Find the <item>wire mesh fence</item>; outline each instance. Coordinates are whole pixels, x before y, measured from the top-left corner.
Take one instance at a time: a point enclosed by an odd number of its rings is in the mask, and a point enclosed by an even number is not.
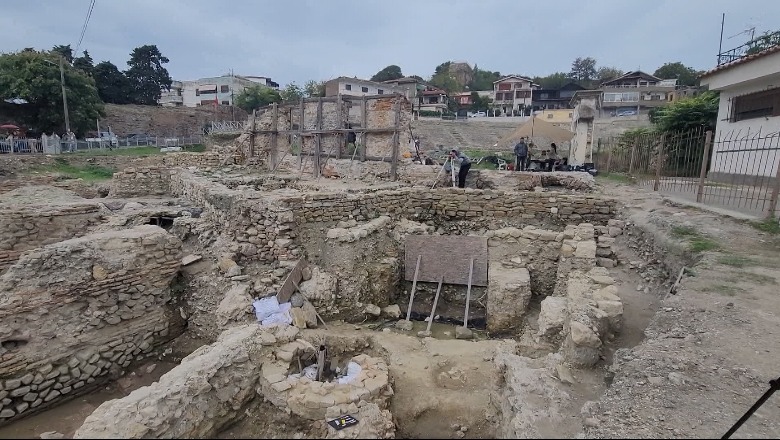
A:
[[[144,147],[165,148],[172,152],[178,149],[186,150],[190,146],[204,144],[203,135],[190,135],[188,136],[138,136],[123,138],[116,137],[104,138],[93,138],[69,140],[55,136],[43,136],[39,138],[8,138],[0,141],[0,154],[57,154],[81,152],[95,150],[111,150]]]
[[[778,216],[778,193],[780,189],[780,133],[775,133],[764,135],[742,136],[738,133],[720,133],[717,139],[703,127],[687,131],[675,133],[639,132],[599,140],[594,155],[594,163],[603,175],[620,174],[627,176],[640,185],[659,192],[698,202],[760,216]]]

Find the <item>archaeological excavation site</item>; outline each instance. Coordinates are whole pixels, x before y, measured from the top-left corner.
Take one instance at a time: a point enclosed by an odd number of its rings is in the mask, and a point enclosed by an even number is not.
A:
[[[667,431],[662,413],[686,411],[704,387],[690,381],[702,364],[688,360],[676,343],[703,337],[696,330],[659,331],[675,312],[674,327],[694,322],[670,301],[679,299],[683,266],[694,267],[696,258],[658,234],[653,223],[634,220],[625,211],[632,200],[600,191],[593,176],[585,172],[517,172],[473,168],[464,189],[455,188],[441,161],[417,163],[408,157],[410,105],[403,97],[391,96],[306,99],[295,105],[275,105],[250,116],[246,131],[234,140],[216,143],[203,153],[171,153],[127,160],[108,182],[96,184],[5,176],[0,182],[0,437],[29,438],[557,438],[665,435],[679,437],[718,435],[746,410],[763,385],[749,370],[741,374],[745,395],[721,410],[717,423],[693,423],[678,414]],[[666,360],[636,365],[648,345],[661,340]],[[648,419],[629,412],[635,406],[655,415]],[[23,159],[3,157],[2,168]],[[346,142],[352,131],[358,141]]]

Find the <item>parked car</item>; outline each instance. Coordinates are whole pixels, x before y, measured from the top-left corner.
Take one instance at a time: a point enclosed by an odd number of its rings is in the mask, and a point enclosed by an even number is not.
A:
[[[625,116],[630,116],[637,115],[637,111],[635,110],[622,110],[618,112],[617,112],[616,116],[620,117]]]
[[[486,117],[486,112],[479,111],[471,114],[470,117]]]

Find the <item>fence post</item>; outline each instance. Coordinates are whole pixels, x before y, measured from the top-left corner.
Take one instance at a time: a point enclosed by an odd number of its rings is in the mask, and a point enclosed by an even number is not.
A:
[[[780,195],[780,158],[777,164],[777,168],[776,172],[774,185],[771,196],[768,210],[766,214],[766,218],[770,219],[774,219],[776,210],[777,210],[778,198]]]
[[[709,152],[711,148],[712,136],[712,131],[707,129],[706,133],[705,142],[700,171],[699,182],[697,191],[697,195],[696,199],[697,203],[701,203],[703,196],[704,187],[705,179],[708,167]]]
[[[249,146],[248,157],[254,157],[255,137],[256,135],[255,131],[256,117],[256,109],[254,109],[252,115],[252,121],[250,129],[250,133]]]
[[[636,150],[638,146],[638,144],[637,146],[638,141],[634,141],[634,142],[631,149],[630,160],[628,170],[628,175],[632,175],[635,155]]]
[[[611,168],[612,154],[612,148],[609,148],[606,166],[605,174],[609,174]]]
[[[655,178],[653,187],[653,191],[659,191],[661,171],[664,159],[664,154],[666,135],[664,134],[661,138],[659,149],[657,154],[657,158]]]

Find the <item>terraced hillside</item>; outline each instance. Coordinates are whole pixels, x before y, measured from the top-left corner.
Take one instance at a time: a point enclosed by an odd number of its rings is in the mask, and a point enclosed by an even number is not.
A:
[[[487,150],[505,150],[507,146],[492,147],[496,142],[516,128],[519,124],[503,122],[475,121],[470,120],[464,121],[418,120],[412,122],[412,130],[415,136],[419,136],[421,148],[425,150],[435,149],[440,146],[444,148],[474,149]]]

